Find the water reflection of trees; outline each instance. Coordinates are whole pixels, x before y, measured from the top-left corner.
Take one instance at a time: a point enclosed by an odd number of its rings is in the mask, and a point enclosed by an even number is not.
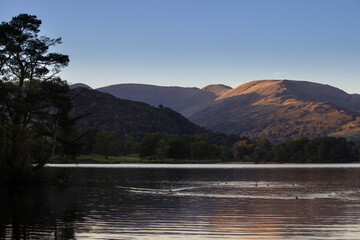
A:
[[[60,198],[55,196],[51,197],[53,189],[49,188],[35,188],[35,187],[24,189],[8,189],[3,187],[1,190],[0,207],[1,216],[0,219],[0,239],[75,239],[75,222],[81,220],[82,216],[76,208],[73,201],[69,199]]]

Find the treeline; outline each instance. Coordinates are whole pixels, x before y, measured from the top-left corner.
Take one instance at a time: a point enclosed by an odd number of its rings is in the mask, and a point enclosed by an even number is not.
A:
[[[181,136],[177,135],[169,137],[167,135],[160,133],[156,133],[152,134],[148,134],[143,140],[140,145],[139,151],[140,157],[146,157],[154,159],[166,159],[185,160],[183,159],[192,160],[208,160],[219,159],[224,161],[228,161],[233,160],[233,156],[231,152],[228,148],[209,143],[204,137],[199,136],[195,136],[185,135]]]
[[[65,155],[94,154],[99,154],[107,158],[110,156],[118,156],[136,154],[143,158],[154,159],[169,159],[182,160],[186,159],[190,160],[207,160],[218,159],[230,161],[233,160],[233,155],[229,148],[212,144],[207,140],[204,137],[192,135],[171,135],[164,133],[155,133],[147,134],[141,142],[136,141],[134,137],[130,136],[125,140],[121,140],[115,133],[108,131],[101,131],[95,128],[89,128],[80,132],[79,145],[73,152],[63,152],[62,149],[58,149],[58,155]],[[228,143],[233,137],[229,139],[222,138],[218,138],[223,142]],[[210,135],[212,141],[213,139],[217,135]]]
[[[359,161],[359,147],[344,138],[328,137],[328,136],[311,139],[305,137],[301,137],[274,144],[266,139],[254,141],[244,137],[215,133],[200,136],[196,135],[171,135],[163,133],[154,133],[148,134],[140,141],[136,141],[133,137],[129,137],[125,140],[121,140],[112,132],[100,130],[92,128],[81,131],[80,144],[81,148],[77,148],[77,154],[99,154],[105,157],[137,154],[142,158],[157,160],[169,159],[180,160],[213,160],[247,162],[272,162],[283,163],[287,162],[296,163],[332,163],[336,162],[341,163]]]
[[[237,159],[241,161],[268,162],[276,162],[283,163],[287,162],[294,163],[342,163],[359,161],[359,146],[355,147],[354,143],[341,137],[340,138],[324,136],[313,139],[302,137],[296,138],[272,145],[268,140],[264,139],[255,142],[251,141],[240,141],[234,144],[234,153]]]

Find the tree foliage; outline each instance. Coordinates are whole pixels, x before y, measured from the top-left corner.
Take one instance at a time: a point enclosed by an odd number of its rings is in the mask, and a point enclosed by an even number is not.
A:
[[[82,153],[85,154],[90,154],[94,151],[95,145],[95,139],[97,135],[100,130],[99,130],[95,128],[86,128],[88,129],[83,129],[80,133],[81,138],[80,139],[79,141],[82,147]]]
[[[205,160],[208,159],[214,159],[216,158],[216,154],[215,147],[209,143],[204,140],[200,140],[200,141],[193,142],[190,147],[191,157],[191,159]]]
[[[100,131],[96,134],[94,148],[94,152],[103,155],[107,160],[108,156],[118,156],[121,154],[122,144],[120,140],[118,139],[114,133],[107,131]]]
[[[139,152],[141,157],[151,157],[155,158],[157,153],[157,149],[161,140],[166,140],[167,138],[166,134],[162,133],[154,133],[150,134],[147,134],[144,138],[140,145],[140,150]]]
[[[146,136],[141,143],[140,148],[140,157],[146,157],[156,159],[161,159],[190,160],[209,160],[213,159],[230,160],[232,159],[231,153],[225,148],[221,148],[208,142],[202,137],[194,135],[183,135],[167,136],[161,133],[154,133],[146,135]]]
[[[354,149],[354,144],[348,141],[344,138],[326,137],[321,137],[311,140],[305,147],[304,152],[306,160],[310,162],[350,162],[355,160],[356,156]]]
[[[340,137],[340,138],[326,136],[313,139],[309,139],[305,137],[301,137],[287,140],[281,143],[277,143],[273,146],[265,139],[255,142],[248,140],[244,140],[236,142],[233,147],[234,158],[239,161],[260,162],[278,162],[282,163],[289,162],[303,163],[307,162],[312,163],[335,163],[356,161],[359,153],[352,142]]]
[[[69,62],[69,57],[63,54],[48,52],[51,47],[61,43],[61,38],[52,39],[44,36],[38,36],[41,21],[36,16],[25,14],[20,14],[8,22],[1,22],[0,27],[0,123],[5,133],[6,150],[1,159],[9,176],[13,176],[15,181],[25,181],[32,170],[40,168],[50,160],[60,139],[59,131],[64,138],[73,128],[75,121],[68,116],[73,105],[66,95],[69,89],[67,83],[61,80],[57,75],[63,67],[67,66]],[[67,141],[63,138],[62,143]]]
[[[255,141],[245,138],[235,143],[232,148],[212,144],[207,140],[201,136],[193,135],[168,135],[164,133],[148,133],[140,143],[136,142],[134,138],[130,137],[123,141],[113,133],[92,129],[88,129],[84,131],[89,133],[82,141],[85,154],[92,153],[99,153],[105,156],[124,154],[122,155],[134,154],[138,154],[143,158],[158,160],[171,159],[179,161],[186,160],[199,160],[203,161],[210,160],[253,162],[257,163],[272,162],[316,163],[335,162],[333,163],[359,161],[359,147],[344,138],[324,137],[309,139],[305,137],[301,137],[287,140],[284,142],[273,145],[266,139]],[[97,133],[95,137],[93,133]]]

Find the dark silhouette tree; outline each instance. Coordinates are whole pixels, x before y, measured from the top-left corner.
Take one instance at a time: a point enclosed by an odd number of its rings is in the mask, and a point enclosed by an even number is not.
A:
[[[99,131],[101,131],[96,128],[86,128],[88,129],[83,129],[80,133],[81,138],[80,139],[80,143],[82,146],[82,153],[85,154],[90,154],[93,152],[95,144],[95,139]]]
[[[254,150],[255,149],[255,145],[252,140],[247,139],[243,139],[245,140],[241,140],[234,143],[233,148],[234,155],[237,160],[243,161],[247,161],[249,157]]]
[[[191,155],[191,159],[204,160],[216,159],[216,154],[214,146],[213,146],[209,143],[203,140],[201,141],[197,141],[192,143],[190,147]]]
[[[164,139],[162,139],[158,141],[155,151],[156,153],[156,158],[162,160],[167,158],[168,156],[169,146],[168,142]]]
[[[156,149],[158,146],[160,141],[162,140],[166,140],[167,138],[166,134],[162,133],[150,133],[152,134],[147,134],[141,142],[139,152],[141,157],[147,157],[156,158],[157,152],[156,153]]]
[[[136,141],[134,137],[130,136],[125,140],[124,144],[124,148],[123,151],[124,155],[135,154],[139,152],[139,145],[141,145],[137,142]]]
[[[94,152],[100,154],[106,158],[104,159],[108,159],[108,156],[118,156],[121,154],[122,144],[121,142],[113,132],[105,131],[100,131],[96,134],[94,148]]]
[[[69,56],[61,54],[48,52],[51,47],[61,43],[61,38],[52,39],[44,36],[38,36],[41,21],[36,16],[25,14],[20,14],[8,22],[1,22],[0,27],[0,125],[3,129],[5,138],[6,153],[2,155],[0,160],[5,166],[8,176],[13,176],[16,182],[26,180],[32,170],[41,168],[50,160],[54,153],[59,139],[59,131],[65,133],[73,130],[74,122],[69,116],[72,105],[70,100],[66,95],[69,89],[67,83],[61,80],[57,75],[63,67],[67,66],[69,62]]]
[[[181,135],[174,135],[169,141],[169,158],[172,158],[176,160],[185,159],[190,159],[191,157],[191,144],[197,141],[201,141],[205,139],[201,138],[203,137],[188,135],[179,136]]]

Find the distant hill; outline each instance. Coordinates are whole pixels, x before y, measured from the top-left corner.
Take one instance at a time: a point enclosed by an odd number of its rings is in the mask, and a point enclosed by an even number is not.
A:
[[[93,127],[104,130],[108,130],[116,133],[119,137],[124,138],[128,136],[133,136],[140,141],[147,133],[162,132],[173,134],[200,134],[205,132],[205,129],[198,126],[191,122],[180,114],[168,108],[163,107],[157,108],[141,102],[119,99],[109,94],[98,91],[85,88],[78,87],[70,90],[69,95],[72,100],[74,107],[71,115],[78,116],[91,112],[92,114],[76,122],[79,129]]]
[[[356,94],[349,94],[339,89],[326,85],[302,81],[278,80],[263,80],[259,81],[255,81],[244,84],[219,96],[213,103],[204,109],[193,114],[189,119],[198,124],[212,130],[235,134],[240,134],[255,139],[264,138],[268,138],[273,141],[278,141],[300,136],[315,137],[324,135],[347,136],[352,136],[360,133],[360,95]]]
[[[72,84],[68,87],[70,87],[70,89],[80,88],[93,89],[91,87],[85,84],[81,83],[74,83],[76,84]]]
[[[343,107],[351,111],[360,112],[360,94],[349,94],[337,88],[327,85],[312,82],[304,81],[282,80],[262,80],[258,81],[253,81],[242,85],[232,90],[227,92],[217,99],[223,99],[246,94],[249,93],[257,93],[261,96],[272,95],[275,93],[279,94],[282,93],[288,97],[293,97],[300,100],[311,102],[325,102],[331,103],[338,106]]]
[[[219,97],[226,93],[227,92],[233,88],[230,87],[225,85],[219,84],[211,84],[213,85],[209,85],[201,89],[201,90],[214,93],[217,97]]]
[[[206,91],[196,88],[172,87],[168,87],[140,84],[119,84],[117,85],[113,85],[96,89],[99,91],[111,94],[116,97],[123,99],[125,99],[144,102],[156,107],[162,105],[171,108],[187,117],[203,109],[215,101],[218,96],[214,93],[210,91]]]

